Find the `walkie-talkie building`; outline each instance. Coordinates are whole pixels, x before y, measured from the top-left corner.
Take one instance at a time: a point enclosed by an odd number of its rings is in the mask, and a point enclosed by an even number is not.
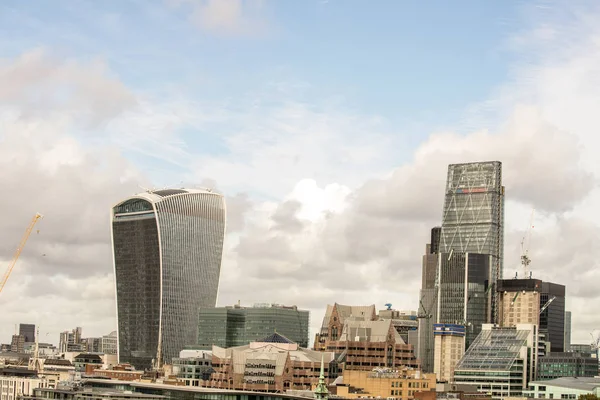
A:
[[[185,346],[196,342],[198,314],[199,307],[214,307],[216,303],[225,231],[225,203],[222,195],[206,190],[184,189],[166,189],[144,192],[120,202],[111,209],[112,241],[116,286],[118,329],[118,357],[120,363],[130,363],[139,369],[151,367],[154,359],[160,364],[169,363]]]
[[[504,188],[502,184],[502,164],[498,161],[491,161],[449,165],[446,185],[440,244],[440,253],[449,253],[453,252],[491,255],[492,259],[489,277],[493,289],[488,291],[491,303],[489,320],[497,320],[496,294],[495,285],[497,280],[503,278],[503,251],[504,205]]]

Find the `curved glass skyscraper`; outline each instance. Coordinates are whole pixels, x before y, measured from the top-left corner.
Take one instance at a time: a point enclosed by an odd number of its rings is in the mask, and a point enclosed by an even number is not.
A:
[[[206,190],[182,189],[168,189],[144,192],[122,201],[111,209],[113,257],[116,283],[118,329],[118,354],[120,363],[130,363],[139,369],[151,367],[153,359],[167,364],[187,345],[196,343],[199,307],[214,307],[216,303],[225,231],[225,203],[222,195]]]

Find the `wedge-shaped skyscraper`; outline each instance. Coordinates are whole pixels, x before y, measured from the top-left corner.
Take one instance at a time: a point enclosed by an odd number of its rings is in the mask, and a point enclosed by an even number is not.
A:
[[[139,369],[151,367],[154,359],[158,363],[169,363],[187,345],[196,343],[199,307],[215,307],[217,296],[225,230],[225,203],[222,195],[206,190],[184,189],[166,189],[144,192],[118,203],[111,211],[113,256],[116,282],[118,329],[118,350],[119,362],[132,364]]]

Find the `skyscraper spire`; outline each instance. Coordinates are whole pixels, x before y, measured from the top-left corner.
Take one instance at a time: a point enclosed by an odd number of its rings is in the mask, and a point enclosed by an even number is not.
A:
[[[322,354],[321,367],[319,379],[319,382],[315,390],[315,391],[314,395],[315,399],[326,400],[329,398],[329,392],[327,388],[327,386],[325,382],[324,369],[324,354]]]

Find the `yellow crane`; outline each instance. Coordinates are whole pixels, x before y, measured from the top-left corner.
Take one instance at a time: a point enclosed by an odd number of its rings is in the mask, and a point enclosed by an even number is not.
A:
[[[12,259],[3,277],[0,281],[0,293],[1,293],[23,249],[32,231],[36,224],[43,216],[42,214],[36,213],[26,230]]]

